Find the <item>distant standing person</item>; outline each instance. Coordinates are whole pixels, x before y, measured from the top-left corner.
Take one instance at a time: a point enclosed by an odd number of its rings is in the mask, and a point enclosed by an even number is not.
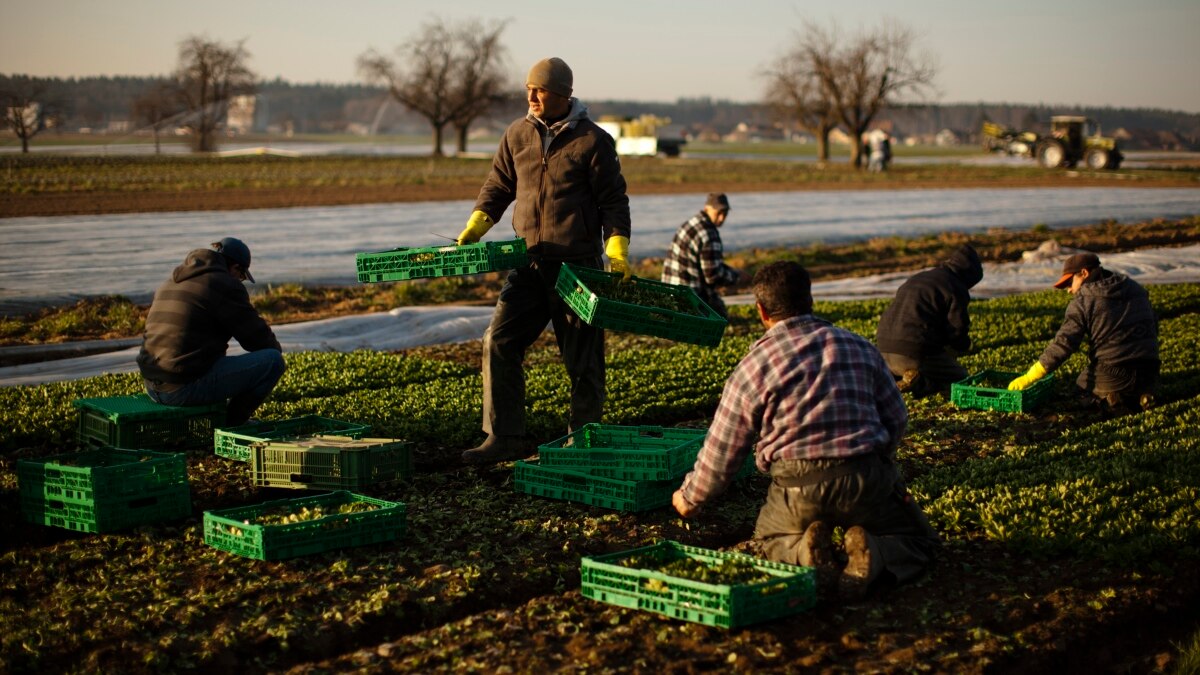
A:
[[[723,317],[728,318],[726,306],[717,289],[735,284],[739,278],[739,272],[726,264],[723,257],[723,246],[719,231],[728,216],[730,208],[727,196],[722,193],[713,193],[708,195],[705,203],[700,212],[684,223],[675,234],[668,255],[665,259],[661,278],[663,282],[691,287],[704,302]]]
[[[751,452],[759,469],[773,477],[753,535],[768,560],[817,567],[824,586],[838,577],[842,599],[860,599],[876,581],[905,582],[918,577],[933,559],[939,546],[938,536],[906,487],[895,462],[895,452],[907,423],[905,404],[885,363],[871,342],[812,315],[811,279],[804,267],[789,261],[762,266],[753,279],[756,310],[766,330],[727,379],[712,424],[694,466],[671,501],[681,516],[688,517],[727,488]],[[830,533],[837,526],[843,527],[846,564],[839,571]]]
[[[969,292],[983,277],[982,263],[975,249],[969,245],[962,245],[938,266],[915,274],[900,286],[893,301],[882,314],[877,329],[876,344],[901,388],[918,398],[938,393],[948,396],[951,384],[967,377],[968,373],[959,363],[958,356],[970,350]]]
[[[881,172],[885,171],[889,168],[891,156],[891,143],[889,134],[881,130],[876,130],[870,133],[868,145],[869,151],[868,167],[871,172]]]
[[[532,455],[537,445],[526,436],[524,358],[527,350],[550,323],[570,381],[569,431],[600,420],[605,396],[604,331],[581,320],[556,293],[555,286],[563,262],[594,269],[603,269],[602,252],[608,255],[611,270],[629,277],[628,250],[631,227],[629,201],[614,140],[588,118],[588,108],[573,95],[573,72],[561,58],[548,58],[534,64],[525,79],[529,112],[506,129],[466,227],[457,238],[460,245],[478,242],[515,200],[513,227],[526,243],[531,263],[509,273],[483,341],[483,429],[488,435],[481,445],[463,452],[463,461],[476,464],[494,463]]]
[[[249,270],[251,259],[249,248],[239,239],[227,236],[207,249],[193,249],[156,292],[146,320],[144,340],[137,361],[148,396],[158,403],[173,406],[205,405],[227,400],[226,426],[235,426],[245,423],[268,396],[286,370],[281,347],[271,328],[252,305],[242,281],[255,282]],[[233,356],[225,355],[231,337],[249,353]]]
[[[1023,390],[1060,366],[1080,347],[1085,337],[1090,341],[1087,367],[1078,376],[1077,385],[1082,393],[1114,414],[1122,414],[1151,408],[1154,404],[1161,366],[1158,351],[1158,322],[1145,289],[1128,276],[1102,268],[1099,257],[1092,252],[1071,255],[1064,263],[1062,275],[1053,287],[1067,290],[1073,296],[1066,309],[1064,321],[1054,338],[1028,372],[1009,383],[1008,390]]]

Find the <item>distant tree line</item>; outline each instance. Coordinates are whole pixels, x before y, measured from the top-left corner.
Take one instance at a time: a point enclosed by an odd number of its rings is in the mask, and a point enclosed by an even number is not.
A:
[[[471,127],[497,133],[526,110],[520,82],[512,80],[502,37],[506,22],[465,21],[454,23],[434,19],[418,27],[390,56],[370,48],[357,59],[363,83],[333,84],[295,84],[280,79],[261,81],[250,69],[244,43],[225,44],[194,35],[182,41],[175,70],[160,77],[37,78],[19,74],[0,74],[0,123],[25,145],[39,133],[82,130],[121,135],[152,131],[155,138],[183,127],[196,150],[213,150],[233,98],[254,95],[252,131],[271,134],[412,134],[432,132],[434,154],[440,154],[444,129],[451,128],[458,151],[464,151]],[[721,138],[740,127],[764,136],[789,137],[802,132],[815,137],[822,157],[828,157],[828,136],[837,128],[853,139],[872,127],[886,127],[894,134],[930,137],[948,128],[965,142],[973,141],[985,119],[1016,128],[1045,131],[1053,114],[1076,114],[1098,119],[1107,135],[1117,129],[1174,135],[1192,147],[1200,146],[1200,114],[1156,109],[981,102],[944,104],[930,102],[934,67],[928,57],[915,55],[915,41],[907,28],[893,22],[852,35],[841,35],[836,28],[807,23],[763,71],[763,101],[739,102],[706,97],[661,101],[596,100],[579,91],[594,115],[636,116],[648,114],[671,119],[673,128],[701,140]],[[859,146],[852,145],[852,161],[857,163]]]
[[[262,112],[256,116],[258,130],[290,128],[299,134],[347,133],[354,125],[368,125],[380,116],[379,133],[423,133],[429,128],[420,116],[391,105],[381,117],[378,112],[390,95],[385,87],[357,84],[292,83],[281,79],[259,81],[256,86]],[[1014,127],[1048,126],[1051,114],[1080,114],[1099,120],[1107,132],[1120,127],[1172,132],[1200,141],[1200,114],[1159,109],[981,102],[971,103],[900,105],[883,112],[879,118],[910,134],[933,134],[945,128],[963,132],[977,131],[983,118]],[[132,122],[132,103],[165,78],[140,77],[36,78],[0,74],[0,91],[9,91],[12,82],[24,79],[38,82],[59,111],[56,126],[73,132],[84,126],[99,132],[113,122]],[[740,123],[770,125],[773,119],[765,105],[711,98],[681,98],[674,101],[592,100],[580,92],[594,114],[633,116],[645,113],[671,118],[673,125],[691,130],[709,127],[725,134]],[[485,120],[505,124],[524,111],[524,102],[514,94],[515,101],[497,106]]]

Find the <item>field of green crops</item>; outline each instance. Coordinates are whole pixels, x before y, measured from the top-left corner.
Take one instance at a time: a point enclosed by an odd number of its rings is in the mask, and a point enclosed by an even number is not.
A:
[[[944,556],[924,580],[856,606],[826,604],[794,618],[728,631],[600,604],[579,595],[579,557],[625,550],[663,539],[727,550],[749,537],[767,483],[757,476],[743,482],[697,519],[683,522],[669,509],[631,515],[515,493],[510,463],[478,469],[462,465],[458,455],[481,438],[478,343],[408,354],[289,353],[287,374],[258,416],[272,420],[310,413],[372,424],[372,434],[407,439],[415,443],[416,475],[407,483],[370,487],[363,494],[407,504],[408,528],[402,541],[277,562],[250,561],[205,546],[200,523],[203,511],[301,495],[251,486],[245,465],[198,450],[187,455],[193,507],[189,520],[106,535],[83,535],[21,522],[15,461],[72,449],[76,398],[136,393],[140,384],[132,373],[0,392],[0,671],[264,671],[323,672],[409,670],[616,672],[772,671],[977,672],[1051,671],[1106,662],[1138,673],[1153,670],[1155,657],[1195,631],[1200,581],[1200,367],[1194,346],[1200,330],[1200,284],[1150,287],[1161,322],[1162,405],[1148,412],[1108,421],[1075,401],[1070,390],[1085,357],[1077,354],[1056,374],[1052,398],[1030,414],[962,410],[940,397],[908,402],[911,420],[898,454],[912,488],[946,542]],[[610,332],[607,423],[704,426],[731,369],[761,332],[746,308],[735,308],[732,324],[719,348],[709,349]],[[1059,326],[1069,295],[1052,291],[973,303],[974,352],[963,360],[968,369],[1025,370]],[[566,379],[552,346],[538,346],[527,362],[529,431],[543,441],[565,434]],[[816,313],[870,338],[885,301],[818,303]]]

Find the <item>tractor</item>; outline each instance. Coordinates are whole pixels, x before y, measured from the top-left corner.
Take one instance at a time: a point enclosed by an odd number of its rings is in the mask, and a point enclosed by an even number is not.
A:
[[[1114,138],[1100,135],[1100,127],[1094,120],[1081,116],[1060,115],[1051,117],[1051,134],[1043,136],[1031,131],[1019,131],[986,121],[982,126],[983,146],[986,151],[1036,158],[1040,165],[1047,168],[1074,167],[1081,161],[1092,170],[1115,170],[1119,167],[1123,157]]]

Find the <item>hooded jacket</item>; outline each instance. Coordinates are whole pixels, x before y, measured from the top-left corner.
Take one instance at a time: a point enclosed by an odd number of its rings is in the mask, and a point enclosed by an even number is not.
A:
[[[143,379],[168,384],[188,384],[209,371],[216,361],[225,355],[230,339],[235,337],[244,350],[252,352],[267,348],[283,351],[272,330],[251,304],[247,290],[230,272],[224,256],[213,250],[197,249],[190,252],[185,260],[157,290],[147,317],[144,339],[137,361]]]
[[[1090,340],[1089,358],[1093,363],[1118,364],[1134,361],[1158,361],[1158,322],[1145,289],[1135,281],[1122,274],[1106,270],[1100,267],[1094,280],[1090,279],[1081,285],[1066,309],[1064,323],[1038,360],[1048,372],[1054,371],[1077,350],[1085,336]]]
[[[531,114],[511,124],[505,132],[493,161],[492,169],[478,196],[474,209],[486,213],[497,223],[509,205],[516,201],[512,222],[516,233],[524,239],[531,258],[553,261],[579,260],[598,257],[603,253],[602,242],[615,234],[629,238],[631,219],[626,187],[613,139],[588,118],[586,105],[573,98],[571,108],[566,118],[551,125]]]
[[[970,245],[962,245],[939,266],[914,274],[900,286],[894,300],[883,313],[878,325],[876,342],[880,352],[900,354],[918,359],[923,356],[939,353],[948,347],[961,354],[969,351],[971,344],[969,335],[970,321],[968,310],[970,298],[969,290],[981,280],[983,275],[982,265],[977,253]]]

